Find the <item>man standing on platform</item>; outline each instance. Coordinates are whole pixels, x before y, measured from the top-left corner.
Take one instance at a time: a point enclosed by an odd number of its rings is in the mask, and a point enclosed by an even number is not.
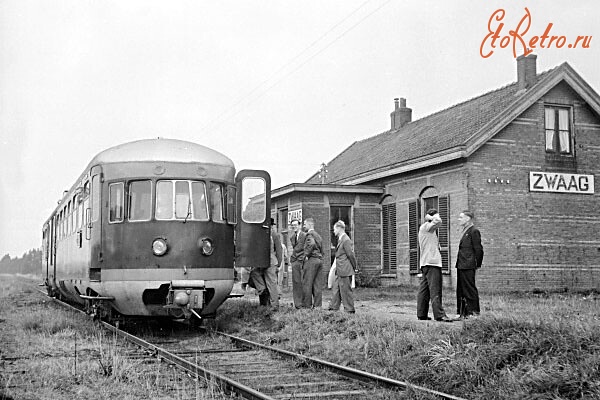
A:
[[[307,218],[304,222],[304,227],[307,231],[305,240],[304,249],[303,284],[303,307],[308,308],[322,308],[322,287],[324,282],[322,275],[322,238],[314,229],[314,218]]]
[[[300,221],[297,219],[293,219],[290,224],[293,232],[290,238],[292,246],[292,252],[290,257],[290,261],[292,268],[292,278],[293,300],[295,308],[300,309],[303,305],[303,291],[302,278],[304,258],[304,249],[306,234],[300,228]]]

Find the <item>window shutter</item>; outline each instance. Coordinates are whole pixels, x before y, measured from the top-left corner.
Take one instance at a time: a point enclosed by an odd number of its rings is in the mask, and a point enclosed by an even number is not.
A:
[[[419,200],[417,200],[409,203],[408,211],[409,249],[409,274],[417,274],[419,271],[419,248],[418,241],[419,219],[419,212],[420,208],[419,204]]]
[[[447,195],[445,196],[439,196],[439,203],[438,207],[440,216],[442,220],[442,223],[438,231],[439,233],[439,238],[440,248],[442,259],[442,274],[450,274],[450,258],[449,237],[450,233],[449,220],[450,213],[449,208],[449,196]]]
[[[396,234],[396,204],[390,204],[382,206],[383,237],[383,268],[382,273],[386,274],[395,273],[397,268],[397,252],[396,245],[397,247]]]

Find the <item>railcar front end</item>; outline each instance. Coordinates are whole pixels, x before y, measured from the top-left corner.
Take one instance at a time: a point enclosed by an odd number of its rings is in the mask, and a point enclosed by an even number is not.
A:
[[[49,291],[86,305],[92,311],[108,318],[117,313],[125,316],[180,317],[211,317],[229,295],[233,286],[236,251],[238,265],[251,266],[268,262],[269,225],[268,221],[270,178],[265,171],[240,171],[236,177],[234,165],[228,158],[215,151],[193,143],[162,139],[155,139],[124,144],[100,153],[92,162],[44,226],[45,274]]]

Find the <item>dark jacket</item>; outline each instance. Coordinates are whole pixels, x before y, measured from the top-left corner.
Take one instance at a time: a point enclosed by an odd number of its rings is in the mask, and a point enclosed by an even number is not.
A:
[[[336,275],[342,277],[346,277],[354,275],[357,265],[355,256],[352,248],[352,244],[350,239],[347,234],[344,233],[339,239],[335,250],[336,268]]]
[[[292,245],[292,253],[290,257],[290,263],[298,262],[302,262],[304,259],[304,247],[305,243],[306,235],[303,231],[299,231],[298,240],[296,240],[296,236],[294,232],[291,233],[290,241]]]
[[[481,242],[481,235],[478,229],[472,226],[464,234],[460,241],[456,264],[456,268],[461,269],[476,269],[481,267],[484,254],[483,248]]]
[[[313,258],[317,258],[322,260],[322,239],[320,235],[313,229],[312,229],[306,233],[306,237],[304,247],[304,251],[305,259]]]

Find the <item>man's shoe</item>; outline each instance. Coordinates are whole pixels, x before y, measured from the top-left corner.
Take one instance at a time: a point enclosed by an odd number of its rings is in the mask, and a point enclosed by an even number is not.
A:
[[[434,319],[437,321],[440,322],[453,322],[453,319],[451,319],[446,316],[443,317]]]
[[[431,318],[429,317],[418,317],[418,320],[431,320]]]

